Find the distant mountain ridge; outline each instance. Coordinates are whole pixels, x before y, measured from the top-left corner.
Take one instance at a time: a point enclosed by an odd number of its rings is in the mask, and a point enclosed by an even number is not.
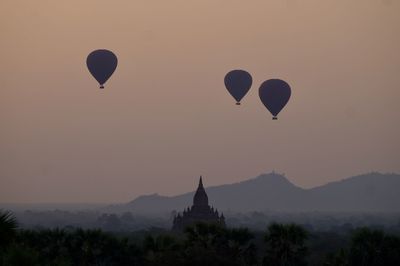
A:
[[[352,177],[346,179],[310,189],[304,189],[294,185],[285,176],[275,173],[269,173],[237,183],[215,186],[206,188],[210,204],[221,211],[235,211],[239,212],[258,211],[322,211],[345,212],[349,211],[366,212],[400,212],[400,174],[392,174],[371,173]],[[107,209],[114,211],[130,211],[144,213],[155,213],[177,211],[181,211],[185,208],[191,206],[194,193],[195,191],[169,197],[156,194],[140,196],[128,203],[108,207]]]

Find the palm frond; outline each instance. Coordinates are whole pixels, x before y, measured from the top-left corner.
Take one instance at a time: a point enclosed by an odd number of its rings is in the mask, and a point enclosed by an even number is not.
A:
[[[16,219],[12,212],[8,211],[4,211],[0,210],[0,232],[12,232],[16,230],[18,226],[17,220]]]

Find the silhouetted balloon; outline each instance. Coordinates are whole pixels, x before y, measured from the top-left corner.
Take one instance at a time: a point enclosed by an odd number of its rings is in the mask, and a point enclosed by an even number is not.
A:
[[[271,113],[273,115],[273,119],[276,120],[278,113],[282,110],[289,100],[291,93],[291,89],[289,85],[285,81],[278,79],[271,79],[262,83],[259,89],[259,96],[262,102],[265,106]]]
[[[228,91],[235,99],[237,103],[235,104],[240,105],[241,100],[247,93],[251,87],[252,83],[252,79],[251,75],[247,72],[243,70],[233,70],[226,74],[224,81],[226,87]]]
[[[104,88],[104,84],[111,76],[114,72],[117,66],[118,60],[115,54],[108,50],[103,49],[99,49],[92,52],[88,55],[86,62],[89,70],[93,77],[97,80],[100,85],[100,89]]]

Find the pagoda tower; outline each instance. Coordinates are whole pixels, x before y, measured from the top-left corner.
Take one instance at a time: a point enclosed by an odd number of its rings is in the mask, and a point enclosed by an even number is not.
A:
[[[183,214],[179,213],[174,217],[172,230],[177,231],[181,231],[185,229],[185,227],[192,225],[198,222],[213,223],[225,226],[225,219],[223,214],[219,215],[218,211],[212,207],[210,207],[208,201],[208,197],[203,186],[202,177],[200,176],[199,184],[197,189],[193,198],[193,205],[189,208],[185,209],[182,213]]]

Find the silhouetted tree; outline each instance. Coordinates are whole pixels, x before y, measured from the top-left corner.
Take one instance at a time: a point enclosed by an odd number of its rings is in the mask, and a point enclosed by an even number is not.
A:
[[[230,253],[230,257],[235,259],[238,265],[256,265],[257,263],[256,252],[256,248],[255,244],[250,242],[254,237],[247,228],[241,228],[237,229],[228,229],[228,241]]]
[[[17,236],[18,245],[31,248],[35,253],[40,254],[39,261],[39,265],[133,265],[143,265],[142,260],[142,251],[136,246],[132,244],[125,238],[120,239],[108,233],[105,233],[99,230],[86,230],[78,229],[74,231],[68,231],[57,229],[51,230],[42,230],[38,231],[30,230],[22,230]],[[19,265],[31,265],[29,264],[16,264]]]
[[[278,224],[274,223],[269,226],[267,231],[265,235],[266,251],[265,256],[263,260],[263,265],[285,266],[300,265],[306,265],[306,256],[308,253],[307,247],[305,245],[305,241],[308,235],[306,231],[301,227],[297,225],[293,224]]]
[[[175,266],[184,265],[183,254],[183,248],[181,244],[177,239],[172,236],[168,235],[160,235],[156,237],[149,236],[145,238],[143,246],[145,254],[145,264],[151,266],[163,265],[168,266]]]
[[[11,228],[11,237],[0,251],[0,266],[19,265],[32,265],[87,266],[91,265],[146,266],[160,265],[167,266],[171,265],[178,266],[182,265],[199,266],[243,266],[258,265],[260,261],[264,265],[282,266],[303,265],[307,262],[311,265],[342,266],[375,265],[396,266],[400,265],[400,237],[386,233],[380,230],[365,228],[356,230],[352,233],[351,241],[349,232],[330,233],[313,232],[308,240],[308,234],[302,227],[292,224],[271,224],[266,233],[258,232],[251,233],[247,228],[227,228],[214,224],[200,223],[186,229],[183,234],[171,234],[164,230],[156,229],[137,232],[117,232],[112,233],[95,230],[72,229],[68,230],[62,229],[31,230],[15,229],[15,218],[9,213],[1,218],[4,228]],[[261,247],[264,239],[266,246],[265,254],[257,254],[257,247]],[[308,245],[312,251],[312,256],[308,257]]]
[[[16,234],[17,226],[17,222],[15,218],[11,212],[7,211],[1,211],[0,209],[0,250],[3,249],[11,243],[14,238]]]
[[[349,266],[348,254],[347,254],[346,250],[345,250],[341,248],[338,253],[329,254],[326,259],[324,263],[325,266]]]
[[[8,247],[7,251],[2,253],[0,251],[0,265],[3,266],[12,266],[23,265],[38,266],[42,265],[40,262],[39,257],[39,253],[32,248],[21,245],[12,245]],[[64,265],[62,264],[56,264],[59,265]]]
[[[400,265],[400,238],[395,236],[386,235],[382,230],[374,230],[367,228],[360,228],[354,232],[352,238],[351,243],[349,260],[351,265],[359,265],[372,266],[383,265],[387,266],[394,265]]]
[[[187,265],[222,265],[238,266],[245,265],[255,265],[257,261],[256,258],[255,245],[249,242],[254,236],[246,229],[228,229],[216,224],[199,223],[192,227],[188,227],[185,232],[186,239],[185,244],[185,252]]]

